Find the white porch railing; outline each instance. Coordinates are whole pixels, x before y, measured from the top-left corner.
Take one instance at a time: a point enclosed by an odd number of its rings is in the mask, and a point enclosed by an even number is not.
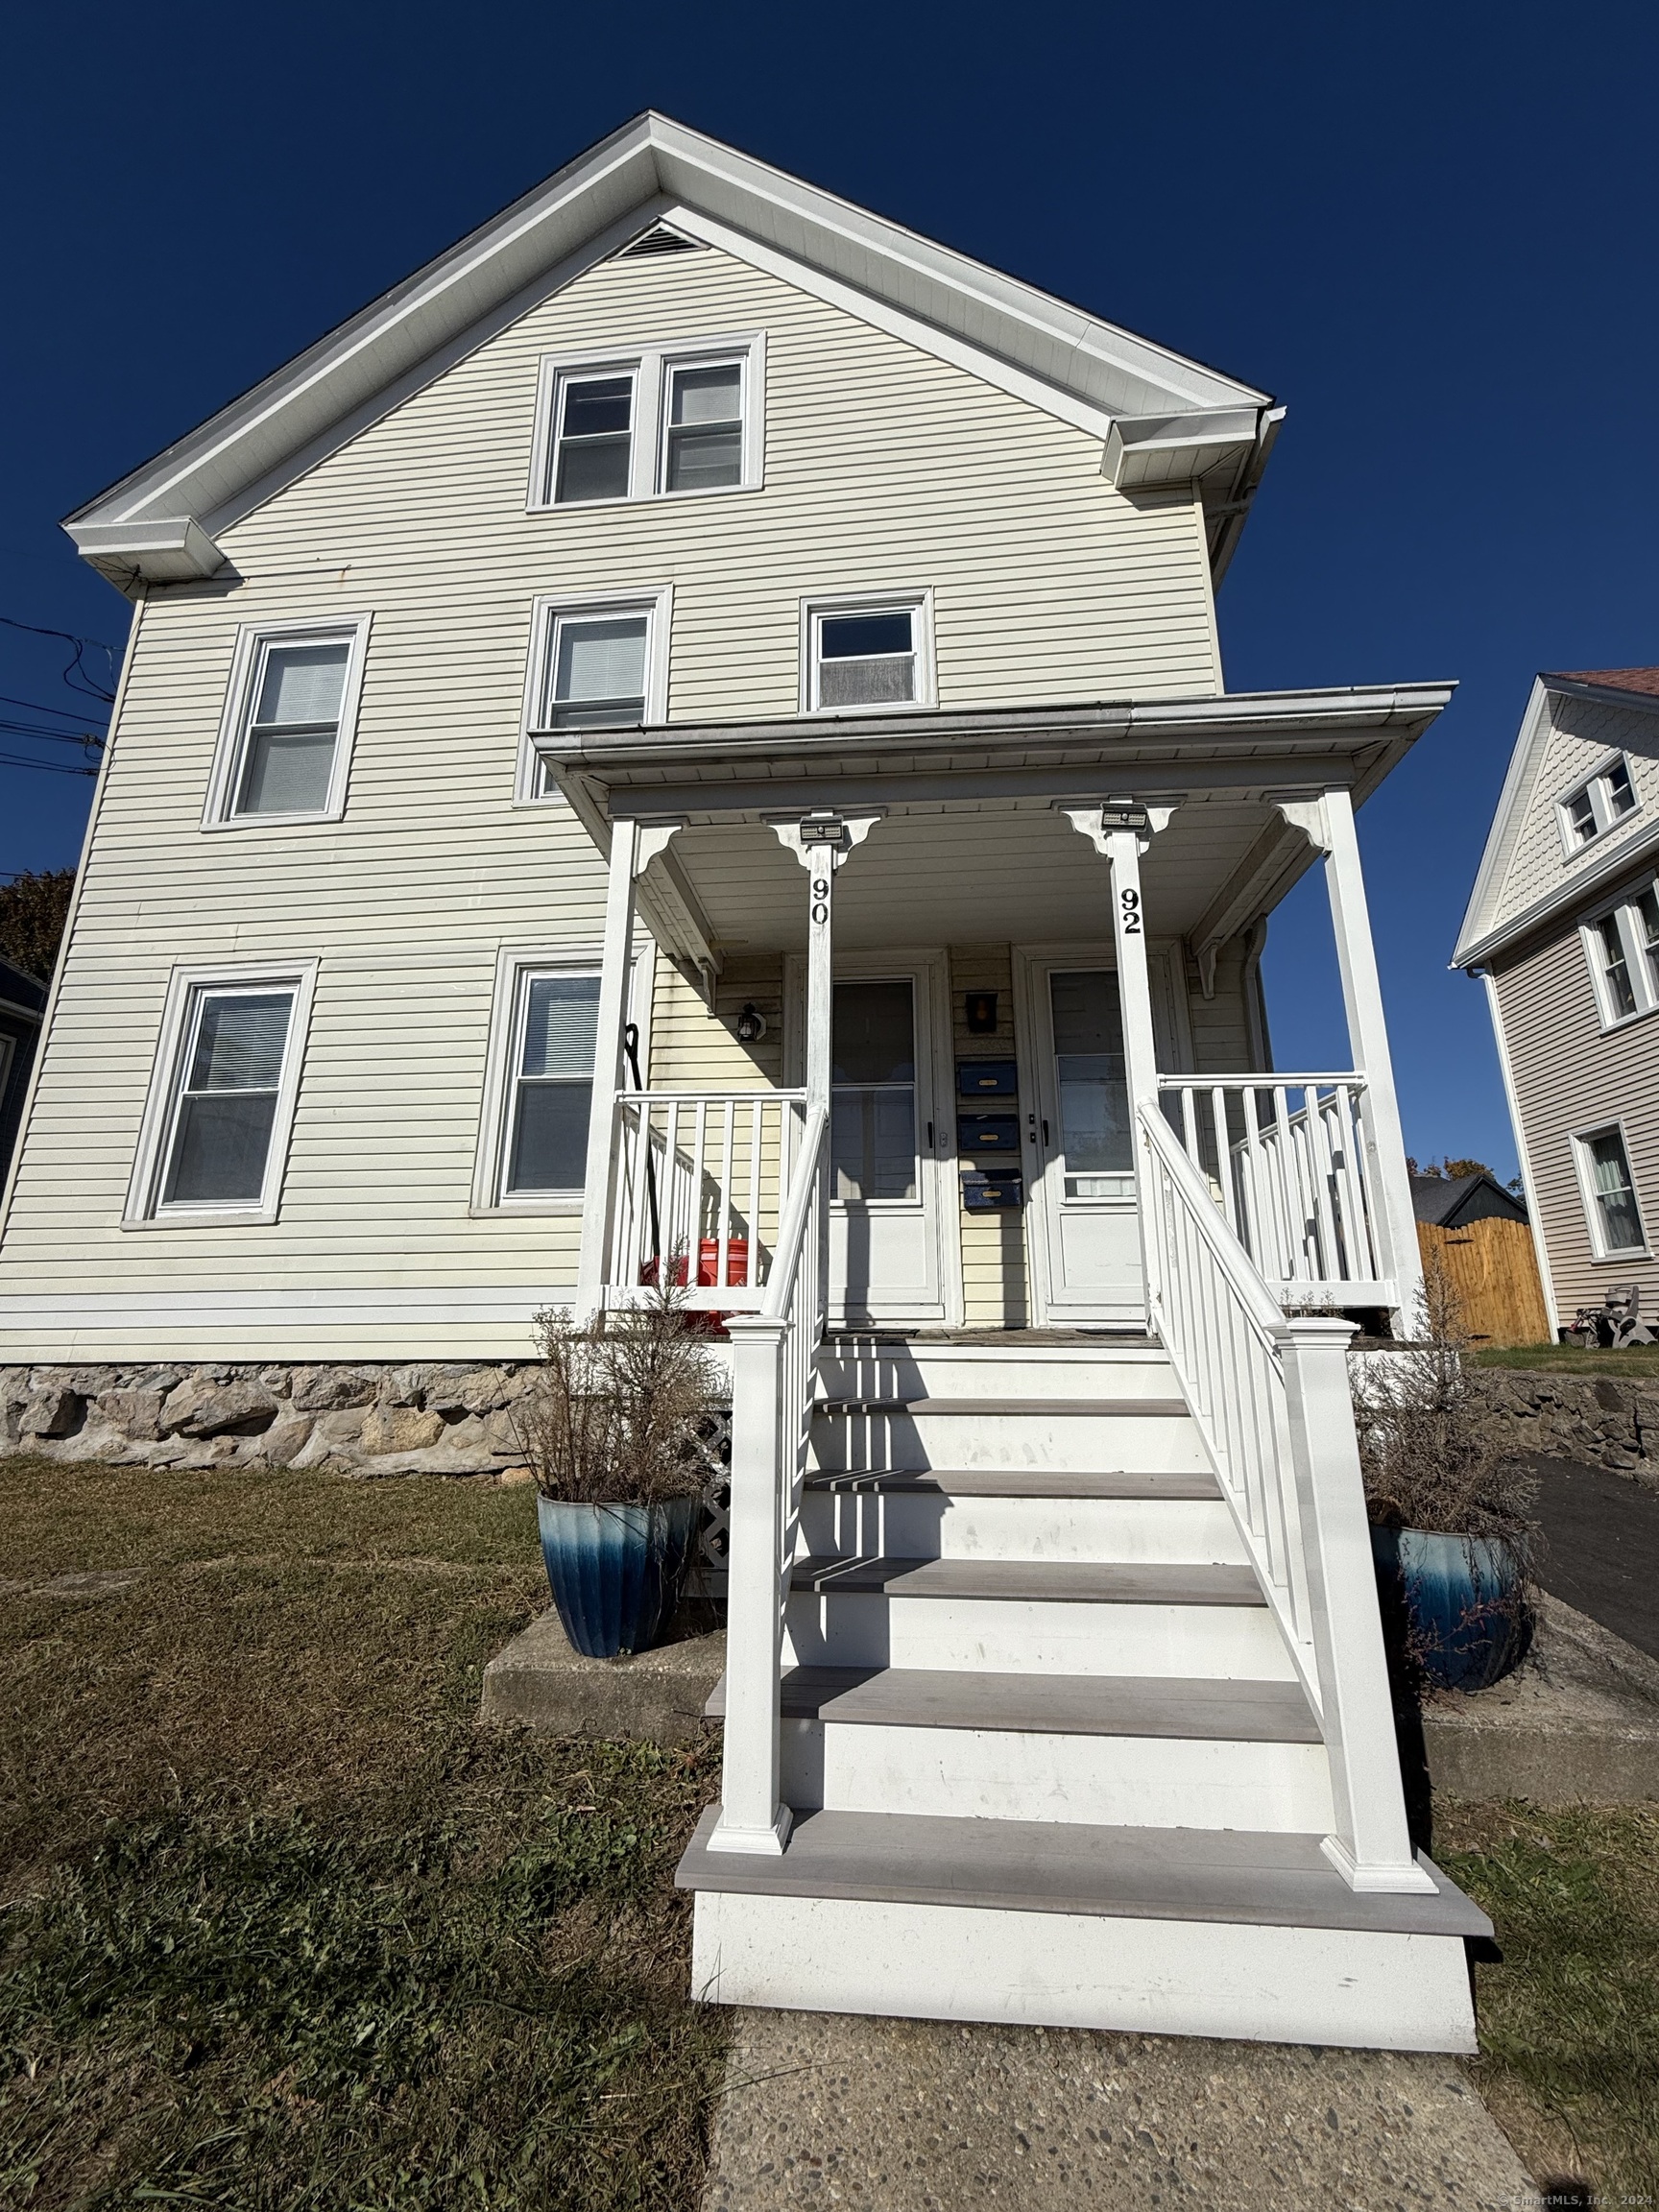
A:
[[[1351,1324],[1328,1318],[1287,1318],[1165,1113],[1147,1101],[1137,1110],[1143,1177],[1142,1214],[1152,1314],[1265,1596],[1322,1726],[1330,1760],[1336,1823],[1326,1851],[1355,1888],[1421,1891],[1433,1882],[1415,1863],[1406,1823],[1346,1361]]]
[[[704,1091],[635,1090],[616,1094],[615,1187],[605,1288],[608,1303],[621,1303],[663,1270],[685,1286],[689,1305],[730,1312],[760,1310],[781,1247],[782,1217],[805,1118],[805,1093],[799,1090]]]
[[[1159,1076],[1158,1083],[1166,1116],[1180,1136],[1189,1157],[1208,1179],[1225,1219],[1283,1305],[1392,1306],[1397,1302],[1392,1273],[1383,1262],[1377,1192],[1371,1188],[1365,1125],[1366,1081],[1362,1074],[1305,1075],[1248,1073],[1223,1076]]]
[[[827,1185],[828,1108],[821,1103],[809,1111],[796,1157],[760,1310],[728,1321],[733,1367],[725,1720],[721,1813],[709,1848],[750,1853],[779,1853],[786,1839],[791,1813],[781,1801],[780,1670],[781,1636],[806,1459],[817,1357],[824,1329],[824,1213]]]

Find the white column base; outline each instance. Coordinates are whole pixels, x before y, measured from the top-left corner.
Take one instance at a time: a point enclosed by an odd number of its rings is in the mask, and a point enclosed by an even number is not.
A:
[[[1359,1863],[1340,1838],[1331,1835],[1322,1839],[1320,1850],[1352,1890],[1361,1893],[1429,1893],[1437,1890],[1431,1876],[1414,1861],[1393,1864]]]
[[[770,1827],[762,1828],[727,1823],[723,1816],[709,1836],[706,1848],[711,1851],[777,1857],[783,1853],[792,1825],[793,1814],[789,1805],[780,1805]]]

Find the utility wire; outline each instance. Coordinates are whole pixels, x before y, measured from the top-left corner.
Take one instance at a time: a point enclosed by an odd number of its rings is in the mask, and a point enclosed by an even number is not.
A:
[[[36,770],[43,772],[83,777],[95,777],[99,770],[92,766],[78,767],[62,766],[57,763],[36,760],[0,752],[0,766],[17,767]]]
[[[0,614],[0,624],[12,629],[66,642],[75,648],[73,657],[61,672],[61,679],[69,688],[111,705],[114,700],[115,657],[113,648],[101,641]],[[85,665],[84,655],[89,650],[104,654],[108,672],[108,685],[100,682]],[[83,680],[79,683],[72,681],[77,675]]]

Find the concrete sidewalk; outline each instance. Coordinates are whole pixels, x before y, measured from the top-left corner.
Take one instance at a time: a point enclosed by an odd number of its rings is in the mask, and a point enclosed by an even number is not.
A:
[[[746,2010],[737,2012],[703,2212],[796,2212],[797,2207],[858,2206],[860,2212],[1508,2212],[1537,2202],[1532,2183],[1454,2057]]]

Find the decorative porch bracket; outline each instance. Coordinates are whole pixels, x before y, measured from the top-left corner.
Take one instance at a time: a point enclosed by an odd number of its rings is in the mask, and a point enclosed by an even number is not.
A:
[[[606,1256],[610,1252],[616,1187],[616,1094],[623,1088],[625,1038],[630,989],[637,882],[650,861],[664,850],[685,820],[640,821],[622,818],[612,823],[607,897],[578,1274],[577,1311],[589,1317],[603,1304]]]
[[[1154,836],[1167,827],[1176,804],[1143,804],[1132,798],[1112,797],[1085,805],[1060,802],[1058,808],[1109,862],[1113,894],[1113,923],[1137,1190],[1143,1193],[1148,1186],[1138,1108],[1143,1104],[1156,1111],[1159,1097],[1140,863]],[[1138,1210],[1147,1326],[1151,1331],[1159,1247],[1148,1232],[1143,1203]]]
[[[1326,881],[1350,1044],[1350,1066],[1365,1075],[1360,1122],[1367,1150],[1370,1187],[1377,1194],[1380,1219],[1374,1224],[1384,1274],[1394,1283],[1396,1303],[1391,1319],[1397,1335],[1409,1338],[1417,1325],[1423,1286],[1422,1267],[1379,974],[1350,792],[1339,785],[1316,794],[1266,795],[1287,825],[1300,830],[1326,857]]]

